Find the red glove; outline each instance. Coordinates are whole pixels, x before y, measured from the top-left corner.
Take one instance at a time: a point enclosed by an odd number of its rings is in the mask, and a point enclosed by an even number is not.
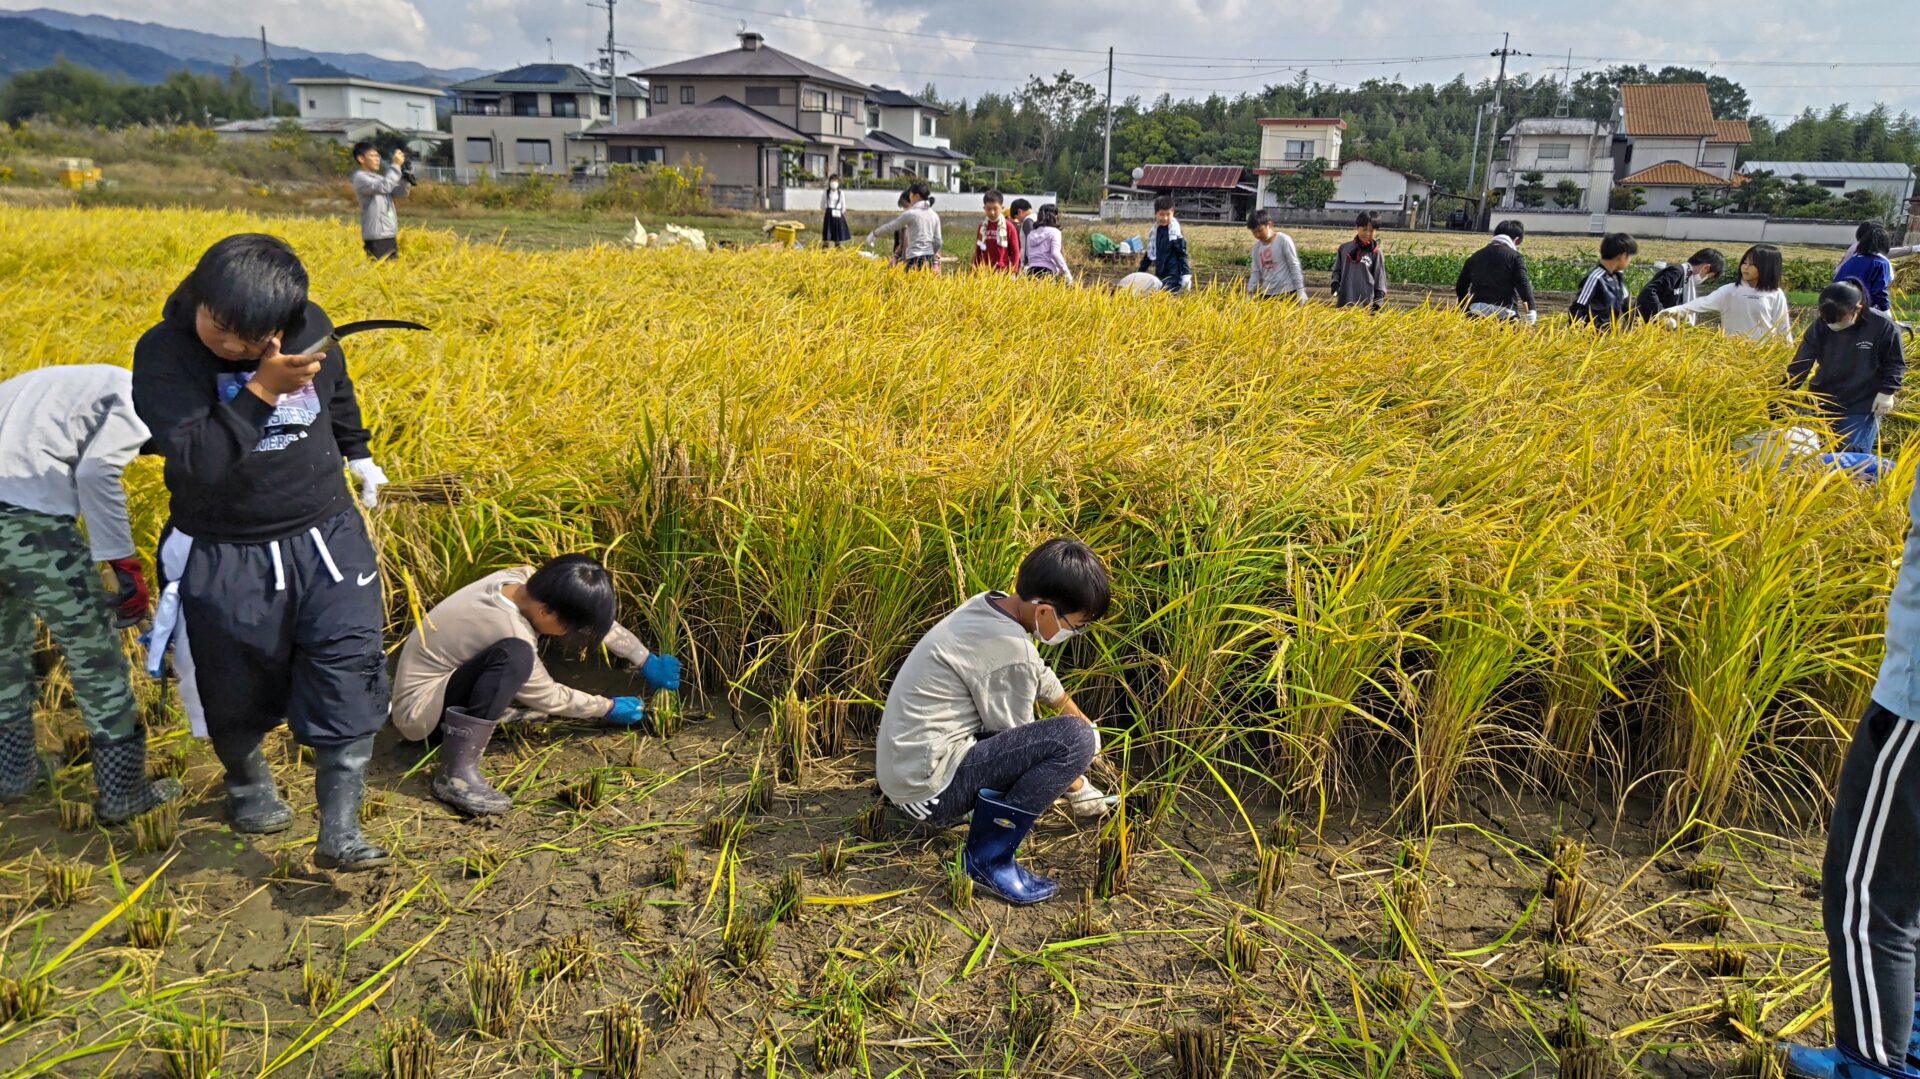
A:
[[[120,587],[114,599],[114,607],[122,627],[134,625],[148,616],[150,598],[148,585],[138,556],[112,560],[107,563],[112,570]]]

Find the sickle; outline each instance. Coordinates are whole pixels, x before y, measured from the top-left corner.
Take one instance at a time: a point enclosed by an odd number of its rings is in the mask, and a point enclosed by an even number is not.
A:
[[[336,326],[329,334],[317,341],[290,354],[305,354],[333,347],[344,337],[369,330],[386,329],[400,329],[416,331],[429,331],[430,327],[417,322],[398,319],[367,319]]]

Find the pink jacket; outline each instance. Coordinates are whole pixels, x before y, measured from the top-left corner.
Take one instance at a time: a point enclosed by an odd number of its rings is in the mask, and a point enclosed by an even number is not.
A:
[[[1060,275],[1068,281],[1072,282],[1072,275],[1064,256],[1062,245],[1062,234],[1058,228],[1035,226],[1028,238],[1028,247],[1026,259],[1028,267],[1048,270]]]

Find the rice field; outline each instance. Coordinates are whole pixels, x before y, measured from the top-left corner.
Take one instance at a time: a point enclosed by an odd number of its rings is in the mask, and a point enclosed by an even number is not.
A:
[[[1815,880],[1821,806],[1872,679],[1912,475],[1905,424],[1889,428],[1898,477],[1873,487],[1827,472],[1742,466],[1731,442],[1773,423],[1786,354],[1700,330],[1596,336],[1562,325],[1509,334],[1430,308],[1381,314],[1258,305],[1226,292],[1144,299],[962,275],[908,278],[851,255],[781,252],[512,251],[417,231],[398,266],[369,266],[341,223],[211,212],[0,208],[0,376],[45,363],[121,362],[206,243],[233,230],[274,230],[306,256],[318,300],[337,318],[412,317],[433,337],[356,337],[348,356],[395,497],[376,514],[395,642],[418,611],[485,570],[569,550],[594,550],[619,572],[631,626],[689,662],[688,716],[670,737],[534,723],[497,739],[486,765],[520,806],[501,824],[459,823],[425,792],[430,760],[382,741],[368,826],[398,854],[391,873],[334,878],[309,870],[311,781],[291,747],[279,764],[303,823],[269,841],[240,840],[219,820],[217,767],[157,688],[145,688],[160,758],[189,782],[176,831],[105,832],[76,817],[85,766],[9,817],[0,848],[0,1074],[220,1074],[547,1075],[1325,1075],[1704,1074],[1779,1036],[1822,1037],[1824,969]],[[1102,827],[1043,826],[1035,859],[1076,897],[1026,911],[992,906],[947,883],[956,838],[892,838],[873,828],[869,737],[890,673],[922,629],[971,592],[1005,585],[1026,548],[1059,532],[1088,540],[1115,571],[1115,614],[1057,657],[1065,681],[1106,732],[1105,778],[1127,809]],[[130,472],[137,536],[149,552],[165,506],[157,466]],[[44,695],[49,741],[74,724],[56,674]],[[577,676],[624,688],[627,676],[585,660]]]

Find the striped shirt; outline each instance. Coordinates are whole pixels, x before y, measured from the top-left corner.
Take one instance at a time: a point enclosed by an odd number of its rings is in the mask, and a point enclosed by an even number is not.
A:
[[[1608,329],[1625,321],[1631,309],[1631,302],[1621,273],[1597,265],[1586,277],[1570,308],[1570,313],[1576,322],[1589,322],[1600,329]]]

